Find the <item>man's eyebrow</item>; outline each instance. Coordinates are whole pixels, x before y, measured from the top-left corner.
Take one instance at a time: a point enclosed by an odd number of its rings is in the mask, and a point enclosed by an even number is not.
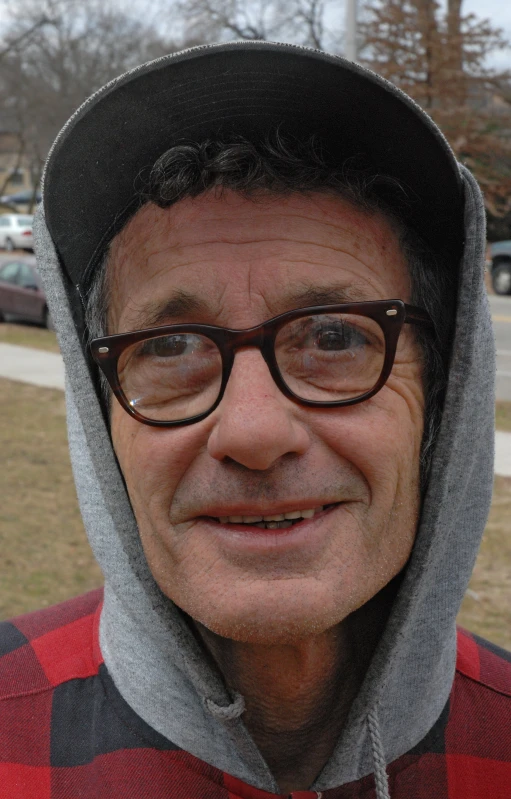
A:
[[[285,293],[285,305],[294,308],[365,301],[369,298],[363,286],[340,284],[325,285],[321,286],[313,285],[303,285],[303,284]]]
[[[206,314],[208,310],[207,304],[196,296],[182,289],[178,289],[169,297],[162,301],[150,303],[137,310],[137,313],[130,320],[130,325],[135,329],[142,329],[156,327],[165,323],[171,323],[176,319],[180,319],[191,315]]]
[[[169,297],[164,300],[148,304],[139,309],[130,319],[130,328],[134,330],[151,328],[166,324],[171,324],[175,320],[197,316],[207,317],[211,310],[206,302],[197,296],[179,288]],[[322,286],[300,284],[288,291],[279,300],[278,305],[284,310],[304,307],[364,301],[368,299],[367,294],[363,286],[338,284]]]

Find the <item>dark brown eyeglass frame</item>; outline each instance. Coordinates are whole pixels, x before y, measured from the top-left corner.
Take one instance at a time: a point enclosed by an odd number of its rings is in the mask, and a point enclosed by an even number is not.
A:
[[[318,407],[339,407],[357,404],[375,395],[385,384],[393,367],[398,340],[404,323],[432,327],[431,318],[426,311],[398,300],[387,300],[314,306],[287,311],[253,328],[238,330],[202,324],[175,324],[146,329],[94,339],[90,345],[92,356],[104,374],[114,394],[125,411],[139,422],[156,427],[171,427],[191,424],[202,420],[214,411],[221,401],[231,372],[237,350],[246,347],[254,347],[259,349],[277,386],[285,396],[303,406]],[[378,323],[384,335],[385,345],[385,357],[380,376],[373,388],[358,397],[342,400],[327,401],[305,400],[294,393],[283,380],[276,360],[274,347],[276,335],[283,325],[297,318],[324,313],[344,313],[369,317]],[[222,378],[218,397],[213,406],[205,412],[182,420],[166,421],[151,420],[138,413],[130,404],[120,386],[117,369],[118,359],[127,347],[150,338],[181,333],[187,333],[203,335],[215,343],[220,352],[222,360]]]

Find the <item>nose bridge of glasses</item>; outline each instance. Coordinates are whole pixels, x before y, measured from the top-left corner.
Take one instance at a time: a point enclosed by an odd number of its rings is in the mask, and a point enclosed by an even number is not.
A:
[[[247,330],[230,331],[229,346],[233,354],[239,350],[245,348],[256,348],[263,352],[266,339],[264,328],[263,325]]]
[[[270,372],[275,379],[274,372],[272,351],[273,345],[273,332],[272,328],[268,328],[267,324],[263,324],[247,330],[231,330],[227,342],[227,347],[229,351],[231,368],[238,350],[255,349],[259,351]]]

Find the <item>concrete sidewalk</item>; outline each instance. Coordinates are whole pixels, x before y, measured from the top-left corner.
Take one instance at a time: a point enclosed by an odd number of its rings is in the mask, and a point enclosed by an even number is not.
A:
[[[61,355],[19,346],[0,343],[0,377],[51,388],[64,389],[64,367]],[[495,474],[511,477],[511,433],[497,431],[495,439],[496,448],[495,465]]]
[[[0,377],[50,388],[64,389],[64,367],[61,355],[27,347],[12,345],[0,342]]]
[[[495,463],[494,470],[497,475],[511,477],[511,433],[496,431],[495,436]]]

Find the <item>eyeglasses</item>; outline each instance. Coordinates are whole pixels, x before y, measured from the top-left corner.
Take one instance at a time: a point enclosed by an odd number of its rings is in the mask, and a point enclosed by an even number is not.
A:
[[[433,326],[427,312],[397,299],[302,308],[283,313],[253,328],[237,330],[201,324],[176,324],[99,338],[90,342],[92,356],[104,374],[114,394],[126,412],[144,424],[165,427],[190,424],[204,419],[219,405],[229,379],[237,349],[250,347],[259,349],[276,384],[285,396],[301,405],[313,407],[342,407],[365,401],[376,394],[385,384],[392,370],[398,339],[404,323]]]

